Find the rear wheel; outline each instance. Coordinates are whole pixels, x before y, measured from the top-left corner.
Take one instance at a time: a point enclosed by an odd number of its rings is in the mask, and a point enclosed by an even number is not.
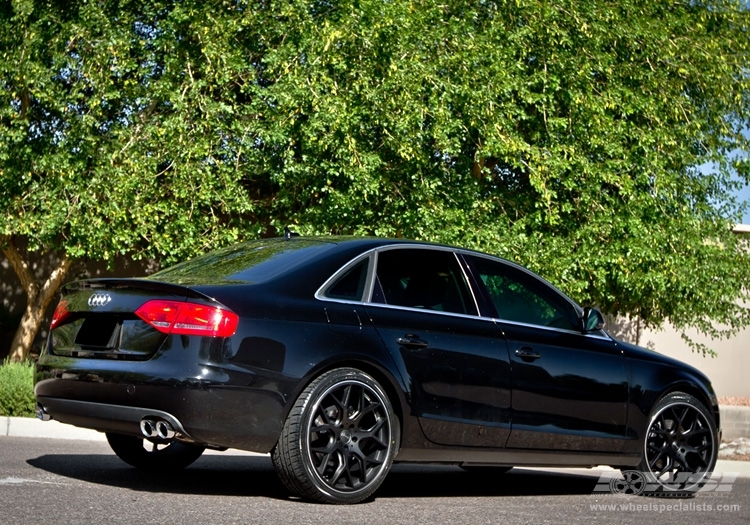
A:
[[[178,470],[186,467],[198,459],[204,451],[205,447],[174,441],[167,443],[152,442],[143,438],[110,433],[105,433],[110,446],[117,456],[131,466],[144,470]]]
[[[325,373],[311,382],[297,400],[283,428],[281,436],[272,453],[272,459],[280,479],[289,490],[299,496],[325,503],[357,503],[372,495],[381,484],[388,472],[396,453],[399,436],[399,424],[384,390],[371,376],[357,369],[341,368]]]
[[[639,468],[646,477],[647,487],[645,494],[686,495],[694,493],[704,484],[716,463],[718,451],[718,440],[717,431],[713,417],[707,408],[694,397],[688,394],[676,392],[666,396],[654,407],[644,441],[644,456]]]

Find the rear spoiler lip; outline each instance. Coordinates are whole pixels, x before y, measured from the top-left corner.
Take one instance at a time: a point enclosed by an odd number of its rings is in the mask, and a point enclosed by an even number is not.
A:
[[[62,295],[73,293],[87,289],[112,288],[149,290],[183,296],[187,299],[201,299],[216,303],[215,299],[194,289],[184,286],[160,281],[138,278],[96,278],[70,282],[62,287]]]

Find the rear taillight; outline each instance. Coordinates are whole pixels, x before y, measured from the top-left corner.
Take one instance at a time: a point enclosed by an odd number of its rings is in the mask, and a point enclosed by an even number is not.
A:
[[[56,308],[54,312],[53,317],[51,321],[50,329],[53,329],[60,325],[70,314],[67,307],[68,305],[67,300],[61,299]]]
[[[217,307],[188,302],[161,300],[152,300],[145,303],[135,311],[136,315],[155,328],[163,333],[181,335],[192,335],[218,337],[229,337],[235,334],[239,319],[236,313]]]

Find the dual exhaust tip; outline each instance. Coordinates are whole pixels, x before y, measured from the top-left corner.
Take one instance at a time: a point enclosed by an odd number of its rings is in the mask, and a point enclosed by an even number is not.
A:
[[[161,419],[147,417],[142,419],[140,423],[140,429],[142,434],[145,438],[169,441],[173,440],[176,433],[172,425],[168,421]]]

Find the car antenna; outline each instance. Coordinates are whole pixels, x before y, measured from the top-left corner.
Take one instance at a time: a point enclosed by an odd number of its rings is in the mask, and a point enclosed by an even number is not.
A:
[[[289,240],[293,237],[299,237],[299,233],[293,232],[290,230],[288,226],[285,226],[284,237],[285,240]]]

